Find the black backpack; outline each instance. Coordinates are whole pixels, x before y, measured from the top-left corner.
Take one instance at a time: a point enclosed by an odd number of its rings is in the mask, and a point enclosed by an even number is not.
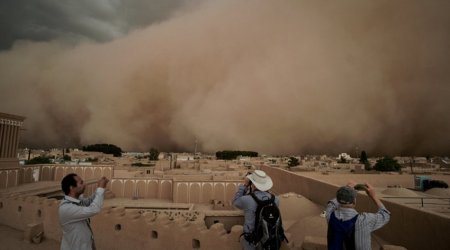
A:
[[[256,249],[277,250],[281,248],[281,243],[284,239],[287,243],[288,241],[285,236],[280,212],[275,202],[275,197],[272,193],[270,200],[262,200],[258,199],[254,193],[251,193],[252,198],[255,200],[258,205],[256,210],[255,217],[255,224],[253,232],[250,234],[244,234],[245,239],[254,245],[255,245]]]

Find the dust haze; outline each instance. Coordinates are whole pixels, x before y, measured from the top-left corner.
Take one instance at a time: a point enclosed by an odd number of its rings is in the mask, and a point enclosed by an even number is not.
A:
[[[346,151],[365,150],[371,155],[384,154],[449,155],[450,123],[450,1],[296,1],[233,1],[195,1],[190,4],[179,5],[163,18],[134,28],[105,40],[85,39],[70,40],[63,34],[48,40],[16,39],[9,49],[0,51],[0,112],[27,116],[20,147],[70,147],[95,143],[113,143],[126,150],[147,150],[153,146],[162,151],[193,151],[197,140],[198,149],[208,153],[226,149],[251,150],[269,154],[337,153]]]

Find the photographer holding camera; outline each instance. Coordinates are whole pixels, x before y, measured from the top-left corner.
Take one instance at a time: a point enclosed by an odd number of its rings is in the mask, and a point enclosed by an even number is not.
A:
[[[279,202],[279,198],[268,191],[273,185],[271,178],[263,171],[256,170],[252,173],[247,173],[244,179],[244,184],[240,185],[233,200],[233,205],[238,208],[244,210],[244,220],[243,233],[240,238],[241,245],[245,250],[262,249],[279,249],[282,241],[285,239],[280,213],[278,209]],[[264,214],[270,214],[272,218],[266,218]]]
[[[340,187],[337,191],[335,199],[329,201],[326,210],[326,217],[328,224],[328,230],[327,237],[328,249],[339,250],[344,249],[367,250],[371,250],[371,233],[387,224],[390,219],[390,212],[386,209],[382,203],[377,197],[374,188],[369,184],[357,184],[350,182],[346,186]],[[359,213],[355,210],[357,190],[365,191],[366,193],[378,207],[378,213]]]

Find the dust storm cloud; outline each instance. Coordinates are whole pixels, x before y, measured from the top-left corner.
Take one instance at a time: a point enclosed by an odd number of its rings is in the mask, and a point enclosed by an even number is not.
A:
[[[195,139],[201,150],[212,152],[225,149],[253,150],[271,154],[335,153],[359,149],[371,154],[415,154],[448,155],[450,127],[450,74],[450,4],[445,1],[291,1],[200,1],[178,8],[166,19],[130,31],[108,42],[80,41],[69,43],[62,37],[47,41],[16,40],[11,48],[0,52],[0,111],[27,116],[22,141],[24,146],[72,146],[104,142],[116,144],[127,150],[148,150],[151,146],[163,150],[193,151]]]

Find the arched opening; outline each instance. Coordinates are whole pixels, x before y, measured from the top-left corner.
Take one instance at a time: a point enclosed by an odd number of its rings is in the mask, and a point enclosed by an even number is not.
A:
[[[157,239],[158,237],[158,232],[153,230],[151,232],[151,238],[153,239]]]
[[[199,249],[200,247],[200,241],[197,239],[192,239],[192,247],[195,249]]]

